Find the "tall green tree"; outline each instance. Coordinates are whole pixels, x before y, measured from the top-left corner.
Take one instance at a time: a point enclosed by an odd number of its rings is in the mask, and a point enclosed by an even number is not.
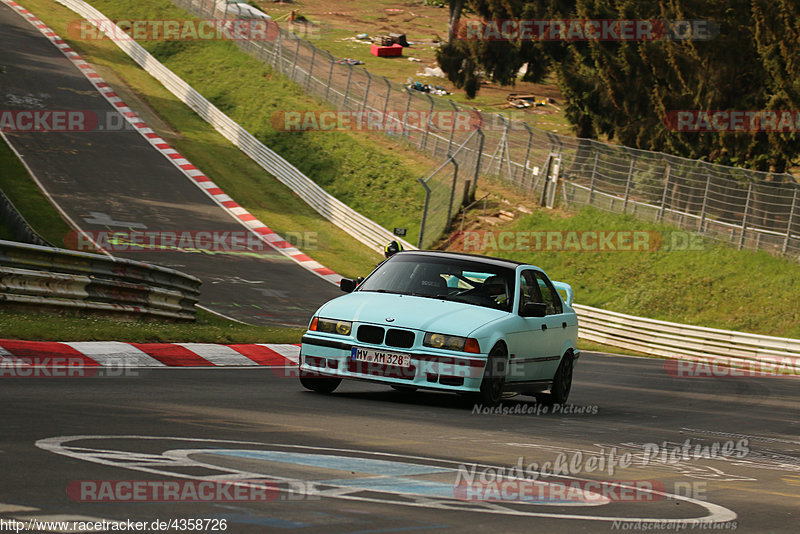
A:
[[[477,91],[480,73],[502,84],[512,84],[521,65],[528,65],[527,79],[538,82],[549,72],[553,72],[566,102],[566,114],[580,138],[605,136],[627,146],[666,152],[695,159],[782,173],[800,154],[797,132],[678,132],[667,124],[678,110],[704,111],[731,110],[747,111],[800,109],[800,56],[797,52],[800,33],[800,14],[796,0],[558,0],[552,2],[509,0],[466,0],[468,6],[485,20],[512,19],[563,20],[567,19],[675,20],[710,21],[719,31],[709,39],[665,39],[644,41],[466,41],[453,38],[440,52],[440,64],[452,81],[472,96]]]

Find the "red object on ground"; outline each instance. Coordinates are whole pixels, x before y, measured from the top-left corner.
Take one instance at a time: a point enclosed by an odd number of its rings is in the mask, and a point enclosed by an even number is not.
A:
[[[402,56],[402,52],[403,48],[401,45],[396,43],[390,46],[380,46],[373,43],[371,46],[371,54],[378,57],[395,57]]]

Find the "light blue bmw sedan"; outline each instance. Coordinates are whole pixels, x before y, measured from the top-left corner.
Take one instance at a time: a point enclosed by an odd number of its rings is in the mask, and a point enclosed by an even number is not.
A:
[[[554,282],[538,267],[508,260],[465,254],[431,251],[399,252],[382,263],[363,281],[343,279],[340,286],[347,294],[329,301],[316,311],[302,340],[300,363],[300,380],[303,386],[316,392],[332,393],[344,378],[365,380],[408,391],[423,388],[472,394],[487,406],[498,405],[505,391],[534,396],[543,404],[565,404],[571,388],[574,363],[579,356],[577,346],[578,324],[576,313],[572,308],[572,288],[565,283]]]

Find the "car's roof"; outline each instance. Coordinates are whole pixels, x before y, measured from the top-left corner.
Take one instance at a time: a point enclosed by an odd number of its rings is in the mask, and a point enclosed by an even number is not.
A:
[[[473,254],[454,252],[440,251],[422,250],[401,251],[397,254],[410,255],[419,255],[449,258],[462,259],[466,261],[475,261],[497,266],[505,267],[514,269],[518,266],[523,265],[532,265],[524,262]]]

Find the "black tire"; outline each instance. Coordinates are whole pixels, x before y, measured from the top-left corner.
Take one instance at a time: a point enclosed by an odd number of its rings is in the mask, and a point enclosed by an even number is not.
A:
[[[342,380],[341,378],[323,377],[316,374],[305,371],[300,371],[300,376],[299,378],[302,385],[307,389],[315,392],[328,394],[333,392],[338,387]]]
[[[537,402],[550,406],[557,404],[565,404],[570,394],[573,375],[574,363],[574,359],[571,352],[565,354],[554,376],[552,384],[550,389],[550,393],[542,393],[536,395]]]
[[[477,396],[484,405],[492,407],[498,405],[503,397],[503,389],[505,384],[507,361],[507,351],[503,344],[499,343],[493,347],[488,356],[483,379],[480,387],[481,393]]]

